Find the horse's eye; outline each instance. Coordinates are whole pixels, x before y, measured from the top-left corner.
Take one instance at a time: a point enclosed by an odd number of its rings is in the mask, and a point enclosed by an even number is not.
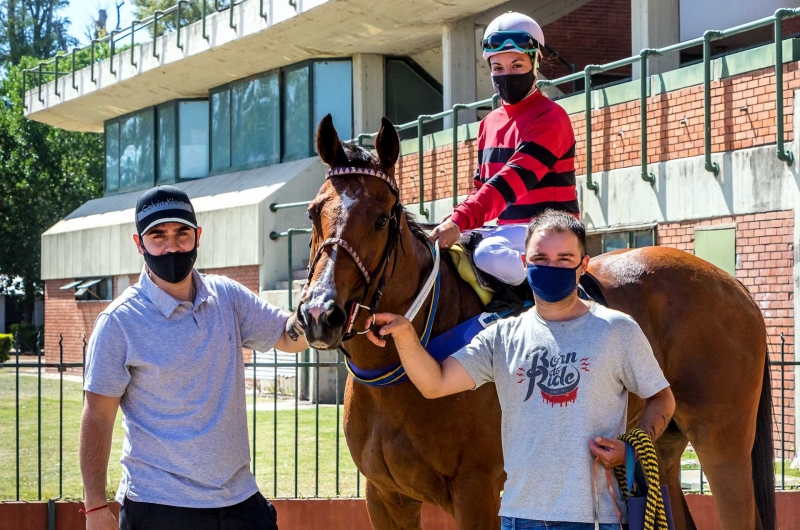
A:
[[[375,225],[376,229],[383,229],[386,225],[389,219],[389,215],[383,214],[376,220]]]

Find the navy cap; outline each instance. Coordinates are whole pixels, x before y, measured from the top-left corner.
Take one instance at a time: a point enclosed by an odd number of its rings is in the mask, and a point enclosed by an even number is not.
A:
[[[174,186],[160,185],[145,191],[138,199],[135,212],[136,218],[136,229],[140,235],[144,235],[152,228],[160,223],[175,222],[197,229],[197,222],[195,212],[187,194],[182,190]]]

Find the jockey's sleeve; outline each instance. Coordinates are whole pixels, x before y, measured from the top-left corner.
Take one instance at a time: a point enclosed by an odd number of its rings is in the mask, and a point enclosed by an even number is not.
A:
[[[565,170],[573,165],[575,141],[571,123],[567,114],[560,106],[554,106],[532,122],[522,135],[521,140],[504,166],[483,184],[480,178],[480,163],[477,169],[474,188],[468,197],[456,207],[451,219],[462,231],[477,228],[498,217],[506,208],[536,188],[547,173],[560,170],[559,166],[563,165]],[[482,126],[479,135],[479,147],[482,143],[480,138],[485,133]]]

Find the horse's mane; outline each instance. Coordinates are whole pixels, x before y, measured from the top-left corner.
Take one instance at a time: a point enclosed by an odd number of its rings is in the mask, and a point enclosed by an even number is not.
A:
[[[342,143],[348,160],[348,165],[352,167],[378,170],[382,170],[381,164],[375,155],[368,150],[352,142]],[[412,234],[421,241],[426,243],[429,239],[427,234],[423,225],[416,221],[416,217],[403,206],[406,217],[407,223]]]

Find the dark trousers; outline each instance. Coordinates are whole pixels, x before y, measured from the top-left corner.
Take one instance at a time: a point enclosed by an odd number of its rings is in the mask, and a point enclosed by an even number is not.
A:
[[[119,515],[119,530],[277,530],[277,514],[274,506],[263,497],[261,493],[257,493],[239,504],[221,508],[188,508],[133,501],[126,498]]]

